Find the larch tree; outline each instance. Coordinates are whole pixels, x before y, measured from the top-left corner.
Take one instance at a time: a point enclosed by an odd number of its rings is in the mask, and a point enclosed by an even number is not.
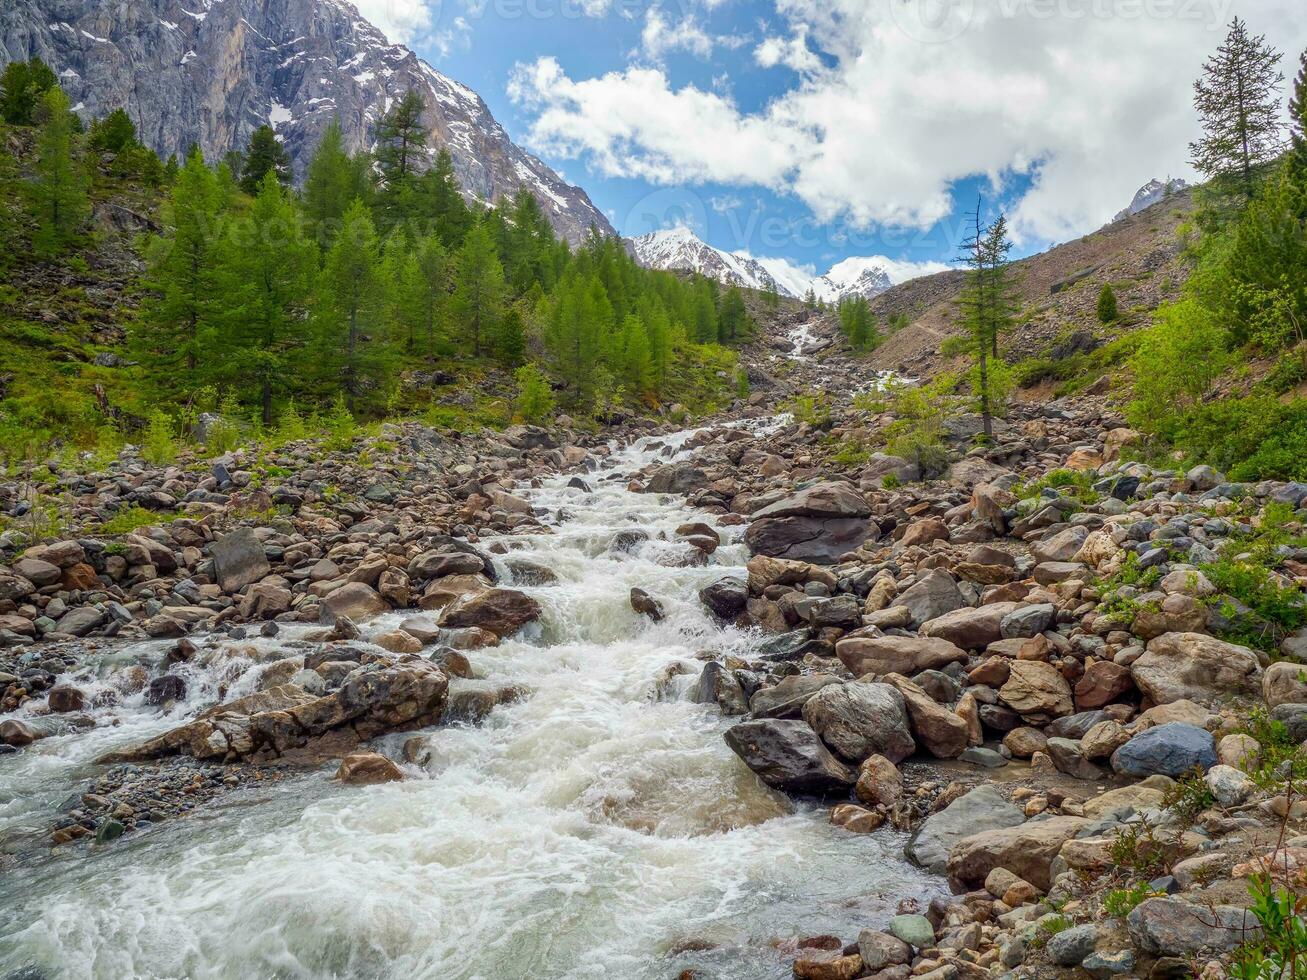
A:
[[[52,69],[40,58],[33,58],[28,61],[14,61],[9,63],[0,77],[0,118],[12,125],[34,125],[39,107],[47,92],[58,86],[58,80]]]
[[[34,245],[38,254],[49,257],[61,254],[81,230],[89,214],[88,179],[78,151],[77,120],[70,110],[68,96],[56,85],[43,94],[39,114],[43,123],[37,145],[36,178],[33,190],[34,211],[38,224]]]
[[[220,286],[223,197],[216,174],[206,165],[199,148],[193,150],[178,175],[166,205],[164,219],[170,233],[151,240],[146,250],[149,264],[148,279],[154,293],[129,337],[138,357],[158,367],[156,374],[174,391],[192,392],[207,381],[205,356],[218,329],[221,316]]]
[[[420,161],[425,158],[427,135],[422,120],[426,105],[417,91],[409,90],[384,116],[377,127],[375,157],[380,186],[379,215],[382,228],[387,231],[404,224],[418,211],[417,179],[420,175]]]
[[[478,357],[482,354],[487,341],[492,337],[502,313],[505,289],[503,268],[496,253],[494,242],[483,224],[476,224],[467,235],[457,257],[457,286],[454,298],[456,316],[469,337],[473,353]]]
[[[304,213],[320,246],[329,249],[343,222],[345,211],[357,199],[367,200],[370,194],[369,161],[366,155],[355,157],[348,153],[339,120],[333,118],[324,131],[323,136],[307,168],[302,196]]]
[[[1204,66],[1202,75],[1194,84],[1194,103],[1203,127],[1203,137],[1190,145],[1193,166],[1203,174],[1233,186],[1246,201],[1255,197],[1257,173],[1282,152],[1282,139],[1279,91],[1284,79],[1279,69],[1280,55],[1262,36],[1250,36],[1245,22],[1236,17],[1223,44]]]
[[[387,332],[386,283],[376,230],[365,204],[356,200],[346,211],[342,228],[323,265],[320,294],[320,341],[322,345],[322,363],[329,364],[344,391],[347,406],[352,413],[358,411],[365,399],[374,394],[388,382],[393,363]]]
[[[273,423],[274,395],[300,373],[296,369],[307,341],[307,306],[312,278],[317,266],[316,245],[305,237],[294,203],[272,171],[267,172],[242,232],[228,240],[225,283],[227,326],[223,339],[224,377],[242,397],[256,399],[264,425]]]

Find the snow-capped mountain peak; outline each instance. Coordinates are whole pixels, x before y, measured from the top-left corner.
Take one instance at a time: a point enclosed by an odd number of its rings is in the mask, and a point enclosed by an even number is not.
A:
[[[677,227],[647,234],[631,240],[630,245],[637,260],[648,268],[694,271],[724,284],[759,290],[774,288],[780,295],[798,299],[805,298],[810,291],[819,299],[832,304],[853,296],[873,297],[887,290],[893,284],[888,272],[879,259],[857,257],[844,260],[824,275],[815,277],[811,272],[780,258],[756,258],[744,252],[727,252],[705,243],[689,228]]]
[[[1189,189],[1190,185],[1182,179],[1169,179],[1165,181],[1154,178],[1139,189],[1128,207],[1120,212],[1113,219],[1113,223],[1148,209],[1175,194]]]

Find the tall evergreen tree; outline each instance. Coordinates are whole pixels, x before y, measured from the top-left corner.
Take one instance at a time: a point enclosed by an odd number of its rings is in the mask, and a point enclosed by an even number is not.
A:
[[[291,178],[291,163],[289,154],[271,126],[265,125],[260,127],[251,135],[248,148],[242,160],[240,184],[242,191],[252,196],[257,195],[267,174],[272,173],[282,185],[289,185]]]
[[[982,203],[979,199],[973,217],[974,231],[964,244],[961,259],[967,264],[967,278],[960,300],[964,324],[972,336],[977,369],[975,387],[981,411],[985,437],[993,439],[993,403],[990,381],[990,364],[998,359],[997,337],[1011,326],[1014,314],[1013,298],[1008,261],[1012,243],[1008,237],[1006,217],[1001,214],[987,229],[982,222]]]
[[[123,108],[117,108],[105,117],[92,123],[90,134],[90,144],[93,149],[103,152],[120,153],[137,142],[137,133],[135,125],[128,113]]]
[[[153,239],[148,247],[149,277],[155,296],[144,305],[143,313],[130,338],[139,357],[156,369],[154,373],[174,392],[192,392],[206,382],[208,374],[205,354],[213,341],[220,320],[221,216],[224,203],[217,176],[207,167],[199,148],[193,150],[177,177],[164,211],[170,234]]]
[[[251,393],[257,400],[265,426],[273,422],[274,394],[301,373],[297,370],[307,338],[306,319],[310,283],[317,264],[316,246],[305,238],[296,208],[273,171],[266,173],[250,214],[249,233],[230,241],[224,268],[227,325],[222,346],[224,354],[223,376],[242,394]]]
[[[493,336],[501,315],[504,297],[504,274],[491,237],[484,225],[478,223],[467,235],[457,257],[457,286],[454,299],[455,310],[461,324],[468,333],[474,355],[481,356],[486,342]]]
[[[36,179],[33,190],[34,211],[38,224],[34,245],[39,255],[52,256],[62,253],[80,231],[89,213],[88,180],[78,152],[75,118],[70,110],[68,96],[56,85],[41,96],[42,127],[37,146]]]
[[[37,110],[47,92],[56,87],[58,83],[55,73],[38,57],[25,62],[15,61],[8,64],[0,78],[0,118],[12,125],[33,125],[36,121]]]
[[[460,191],[455,175],[452,157],[447,149],[442,147],[437,154],[434,164],[422,177],[422,201],[425,213],[429,215],[434,226],[431,230],[438,236],[447,249],[452,250],[459,248],[472,223],[472,215]]]
[[[378,394],[389,381],[394,362],[387,335],[386,284],[376,230],[365,204],[356,200],[346,211],[342,228],[325,260],[321,278],[319,325],[322,346],[321,362],[329,366],[345,393],[347,406],[351,412],[358,412],[367,400],[376,401]]]
[[[1254,197],[1258,170],[1278,156],[1282,147],[1279,92],[1284,77],[1278,69],[1280,54],[1265,41],[1265,36],[1251,37],[1244,22],[1236,16],[1224,42],[1205,64],[1202,76],[1196,81],[1194,102],[1203,126],[1204,136],[1190,146],[1193,164],[1201,173],[1234,186],[1247,201]]]
[[[1304,202],[1307,203],[1307,51],[1301,57],[1299,72],[1295,79],[1293,92],[1290,103],[1292,151],[1291,162],[1295,181],[1304,193]]]
[[[723,295],[718,316],[720,337],[723,342],[733,343],[741,339],[747,334],[749,327],[749,318],[741,291],[736,287],[732,287]]]
[[[420,160],[424,158],[427,135],[422,122],[425,106],[420,94],[410,89],[384,116],[377,128],[375,155],[380,184],[379,207],[379,223],[386,232],[407,223],[419,212],[418,179],[420,175]]]
[[[344,138],[338,119],[332,118],[306,171],[303,193],[304,213],[320,246],[329,249],[342,224],[346,210],[357,199],[367,200],[370,192],[367,156],[353,157],[346,150]]]

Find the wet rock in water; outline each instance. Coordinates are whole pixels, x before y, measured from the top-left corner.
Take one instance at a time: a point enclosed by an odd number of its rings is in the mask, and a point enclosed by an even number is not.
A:
[[[146,702],[151,705],[158,706],[163,705],[169,702],[186,700],[187,686],[184,678],[176,674],[165,674],[150,680],[146,693]]]
[[[240,528],[225,535],[213,542],[211,549],[215,575],[221,589],[227,593],[233,593],[267,576],[271,571],[263,546],[250,528]]]
[[[911,755],[916,747],[910,732],[903,696],[892,685],[855,682],[823,687],[803,707],[802,718],[838,756],[849,762],[858,763],[872,755],[882,755],[896,764]]]
[[[831,754],[814,731],[803,721],[765,719],[745,722],[728,729],[724,736],[729,747],[766,783],[776,789],[795,794],[816,795],[846,791],[857,781],[853,771]]]
[[[664,617],[664,612],[660,603],[643,590],[637,587],[631,587],[629,601],[633,611],[650,619],[655,622],[660,622]]]
[[[480,574],[485,571],[486,561],[483,557],[468,551],[433,550],[419,554],[410,561],[407,567],[407,573],[412,581],[424,581],[454,575],[467,575]]]
[[[795,980],[852,980],[862,974],[863,964],[860,955],[845,955],[841,949],[831,950],[806,948],[799,951],[792,964],[792,974]]]
[[[324,597],[319,606],[319,621],[326,625],[333,625],[342,617],[348,618],[351,622],[363,622],[389,612],[391,608],[388,602],[370,586],[361,582],[349,582]]]
[[[735,577],[727,577],[700,590],[699,596],[704,605],[717,617],[724,620],[733,620],[746,610],[749,596],[748,585],[742,580]]]
[[[723,715],[732,716],[747,714],[749,709],[747,696],[735,673],[716,661],[709,661],[704,667],[692,694],[692,699],[699,704],[718,704]]]
[[[777,684],[761,688],[751,696],[749,706],[750,710],[756,718],[798,718],[808,700],[824,687],[843,683],[840,678],[824,674],[802,675],[796,674],[781,679]]]
[[[884,824],[886,817],[883,812],[871,810],[855,804],[846,803],[835,806],[831,813],[831,823],[853,833],[871,833],[878,829]]]
[[[1113,770],[1140,778],[1157,774],[1177,778],[1196,769],[1205,772],[1218,763],[1213,736],[1210,732],[1196,726],[1179,722],[1173,722],[1148,729],[1135,736],[1113,753],[1111,759]]]
[[[346,756],[341,762],[335,778],[343,783],[350,785],[374,785],[389,782],[400,781],[404,778],[401,770],[389,758],[374,752],[359,752]]]
[[[454,629],[474,627],[488,631],[501,638],[512,636],[528,624],[539,619],[543,609],[536,600],[518,591],[498,588],[463,597],[444,609],[439,622],[442,627]]]
[[[877,806],[892,807],[900,801],[905,793],[902,776],[893,762],[883,756],[874,755],[863,761],[859,768],[855,794],[860,801],[869,806]]]
[[[905,848],[906,855],[915,863],[937,875],[946,873],[950,850],[965,838],[980,832],[1015,827],[1025,822],[1025,816],[1022,810],[1010,803],[992,786],[985,785],[977,788],[954,801],[946,808],[928,817]]]
[[[58,686],[51,689],[48,695],[48,705],[51,712],[58,713],[70,713],[84,710],[87,704],[85,695],[80,689],[70,686]]]
[[[35,727],[16,719],[7,719],[0,722],[0,744],[16,747],[24,747],[44,737],[44,733]]]

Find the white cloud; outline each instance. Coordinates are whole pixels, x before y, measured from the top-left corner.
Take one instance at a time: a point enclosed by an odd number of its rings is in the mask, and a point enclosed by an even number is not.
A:
[[[648,9],[641,38],[644,54],[658,62],[669,52],[683,50],[705,59],[711,55],[714,45],[713,39],[704,29],[693,15],[685,14],[678,23],[673,24],[664,14],[661,7],[655,6]]]
[[[393,43],[408,44],[431,31],[435,21],[429,0],[353,0],[362,16],[382,31]]]
[[[1015,176],[1027,175],[1034,185],[1013,210],[1016,230],[1032,238],[1060,238],[1096,227],[1127,202],[1139,184],[1156,175],[1187,176],[1187,145],[1198,129],[1191,105],[1191,85],[1203,61],[1223,38],[1225,22],[1236,13],[1294,59],[1307,43],[1307,5],[1293,0],[955,0],[942,23],[920,17],[916,0],[775,0],[781,21],[753,51],[757,64],[799,71],[789,89],[760,109],[743,112],[729,96],[673,84],[661,68],[635,67],[590,79],[572,79],[549,57],[516,69],[512,87],[514,99],[537,110],[529,140],[546,153],[589,160],[599,172],[671,184],[757,185],[799,197],[821,221],[845,220],[856,227],[895,225],[926,228],[951,212],[953,183],[977,175],[1009,189]]]

